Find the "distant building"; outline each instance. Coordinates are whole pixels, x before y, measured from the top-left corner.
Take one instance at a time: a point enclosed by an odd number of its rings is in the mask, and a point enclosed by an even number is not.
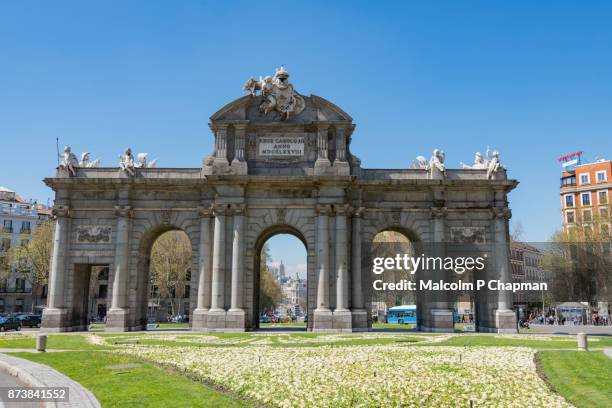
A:
[[[24,245],[29,242],[39,223],[51,217],[51,210],[47,207],[30,201],[26,201],[15,192],[4,187],[0,187],[0,257],[6,257],[8,250],[12,247]],[[15,313],[35,311],[39,312],[46,303],[46,287],[40,289],[38,304],[32,305],[33,300],[31,283],[11,270],[8,277],[0,280],[0,313]]]
[[[516,283],[537,283],[546,282],[550,291],[552,288],[552,273],[543,269],[542,264],[542,260],[545,254],[537,248],[526,243],[517,241],[511,241],[510,246],[510,258],[512,281]],[[516,291],[513,296],[513,301],[514,307],[521,309],[525,311],[536,308],[541,308],[542,302],[542,293],[522,291]]]
[[[610,196],[612,196],[612,160],[599,160],[592,163],[578,164],[571,169],[562,172],[560,189],[563,227],[566,232],[579,228],[583,230],[585,237],[591,237],[609,239],[610,235]]]

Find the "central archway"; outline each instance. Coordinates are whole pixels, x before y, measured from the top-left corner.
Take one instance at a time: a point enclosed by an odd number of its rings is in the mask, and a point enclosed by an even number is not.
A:
[[[308,279],[308,246],[305,238],[297,229],[288,225],[280,225],[269,228],[261,233],[256,242],[253,267],[254,275],[254,286],[251,328],[256,329],[275,327],[297,329],[301,328],[305,330],[310,327],[312,309],[309,304],[309,285],[312,281]],[[283,264],[283,258],[290,261],[287,265]],[[295,254],[298,250],[302,254]]]

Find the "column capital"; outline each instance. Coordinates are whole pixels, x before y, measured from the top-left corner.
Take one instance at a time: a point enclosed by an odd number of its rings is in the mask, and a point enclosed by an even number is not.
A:
[[[52,215],[57,218],[65,218],[70,217],[70,210],[69,206],[63,205],[54,205],[52,209]]]
[[[445,218],[448,212],[448,211],[447,207],[431,207],[431,218]]]
[[[116,217],[125,217],[129,218],[132,217],[133,213],[132,207],[128,205],[124,206],[118,205],[114,207],[114,212]]]
[[[213,204],[211,207],[212,211],[215,216],[223,216],[228,215],[229,210],[227,204]]]
[[[317,215],[330,216],[332,212],[332,210],[331,205],[320,205],[320,204],[316,206],[316,209]]]
[[[349,204],[346,204],[342,205],[334,206],[334,211],[337,216],[345,216],[351,214],[352,210],[352,208]]]
[[[246,205],[244,204],[231,204],[230,210],[232,215],[236,215],[240,216],[245,215],[246,211]]]
[[[508,220],[511,218],[512,214],[510,209],[506,208],[492,207],[490,211],[491,217],[493,219],[504,219]]]
[[[213,209],[212,206],[199,206],[198,208],[198,212],[201,217],[203,218],[207,218],[212,217],[213,213]]]
[[[364,216],[366,209],[367,208],[359,206],[361,207],[354,207],[352,208],[352,212],[351,214],[353,218],[359,218]]]

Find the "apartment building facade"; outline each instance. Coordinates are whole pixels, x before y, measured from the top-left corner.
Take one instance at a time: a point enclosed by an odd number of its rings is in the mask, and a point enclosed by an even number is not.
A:
[[[572,170],[564,171],[561,178],[561,185],[560,189],[563,227],[566,232],[580,232],[587,239],[609,240],[610,236],[610,199],[612,195],[612,160],[599,160],[595,162],[577,165]]]
[[[50,218],[51,212],[49,208],[34,202],[26,201],[15,192],[5,187],[0,187],[0,258],[6,258],[11,247],[26,245],[31,239],[39,223]],[[37,304],[33,305],[34,298],[31,285],[27,278],[13,270],[8,270],[8,277],[0,277],[0,313],[17,313],[35,311],[39,313],[46,302],[46,288],[40,288],[37,298]]]

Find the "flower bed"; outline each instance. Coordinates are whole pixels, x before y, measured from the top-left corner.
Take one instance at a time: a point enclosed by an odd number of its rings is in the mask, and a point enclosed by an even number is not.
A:
[[[202,380],[216,384],[244,396],[268,405],[284,407],[367,407],[422,406],[441,407],[455,406],[469,407],[471,400],[474,407],[492,406],[517,407],[565,407],[570,406],[563,398],[551,392],[537,374],[533,360],[534,351],[526,348],[413,347],[400,345],[352,346],[346,347],[331,346],[288,348],[276,348],[253,346],[243,348],[219,347],[213,350],[194,347],[172,347],[129,345],[116,351],[176,368]]]

